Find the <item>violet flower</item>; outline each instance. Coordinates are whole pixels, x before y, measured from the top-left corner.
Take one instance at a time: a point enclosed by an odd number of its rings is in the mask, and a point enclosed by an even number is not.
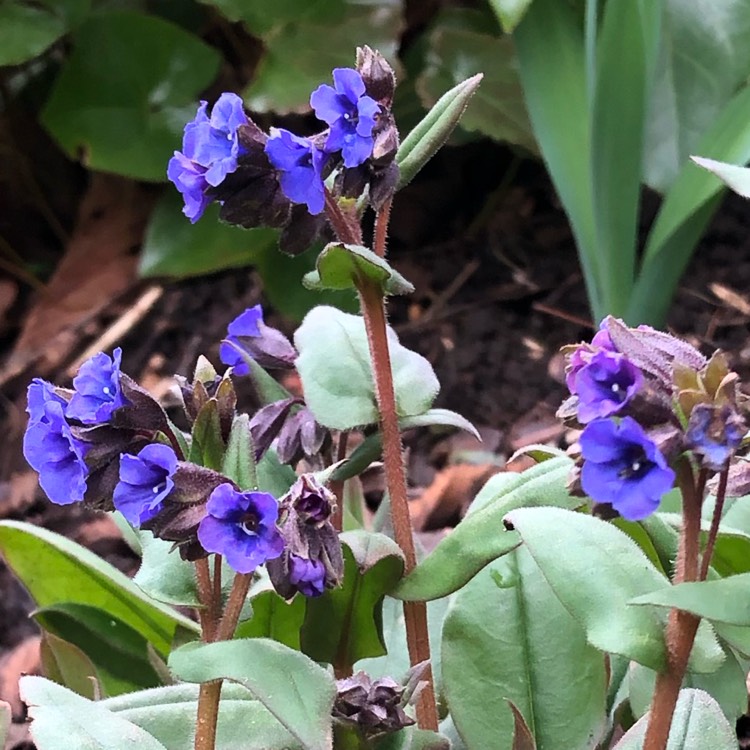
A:
[[[181,153],[177,150],[168,165],[167,175],[183,196],[185,203],[183,213],[194,223],[200,218],[206,207],[214,199],[207,194],[210,188],[220,185],[228,175],[237,169],[238,159],[242,152],[238,131],[241,126],[249,123],[240,97],[233,93],[223,93],[212,108],[210,118],[207,112],[207,102],[202,101],[193,120],[185,126]]]
[[[702,403],[696,405],[691,412],[685,437],[686,443],[694,453],[701,457],[703,466],[717,472],[723,470],[741,443],[746,431],[744,420],[728,403],[722,406]]]
[[[199,524],[197,533],[199,542],[207,552],[221,554],[235,571],[245,574],[253,571],[267,560],[278,558],[284,550],[284,542],[275,524],[278,517],[278,505],[273,496],[267,493],[254,491],[240,492],[231,483],[222,483],[212,492],[206,506],[207,514]]]
[[[137,527],[150,520],[161,511],[164,500],[174,488],[173,476],[177,467],[177,458],[174,452],[169,446],[157,443],[145,446],[137,455],[122,454],[120,458],[119,481],[114,490],[113,499],[115,508],[121,512],[128,522]]]
[[[298,136],[285,129],[271,128],[270,135],[265,147],[265,152],[270,162],[279,172],[279,181],[284,195],[293,203],[306,204],[310,214],[315,215],[320,214],[324,207],[324,189],[322,173],[328,156],[315,146],[310,139]]]
[[[672,488],[675,478],[675,474],[658,448],[634,419],[625,416],[619,423],[613,419],[596,419],[587,425],[579,439],[584,460],[581,476],[583,490],[597,503],[609,503],[625,519],[635,521],[645,518],[656,510],[663,495]]]
[[[320,85],[311,95],[310,102],[318,118],[330,125],[330,132],[324,148],[329,154],[341,151],[345,168],[355,167],[363,163],[372,155],[374,143],[372,134],[380,108],[377,102],[369,96],[365,95],[365,84],[358,70],[346,68],[335,68],[333,72],[334,87],[324,84]]]
[[[316,597],[322,595],[326,588],[326,570],[324,564],[319,560],[308,559],[294,554],[290,554],[288,563],[289,569],[289,581],[299,592],[308,597]]]
[[[28,392],[30,420],[24,437],[23,450],[26,460],[39,474],[40,485],[52,502],[59,505],[67,505],[83,500],[89,469],[84,459],[88,446],[74,437],[64,414],[65,401],[55,394],[50,384],[36,378],[29,387]]]
[[[108,422],[114,411],[128,403],[123,395],[120,382],[122,350],[118,347],[114,350],[112,359],[105,353],[98,353],[82,364],[77,375],[73,380],[75,391],[66,409],[66,416],[88,425]]]
[[[644,379],[641,371],[622,354],[601,350],[593,355],[589,361],[576,374],[574,385],[574,393],[579,397],[577,414],[579,421],[584,424],[597,418],[609,416],[620,411],[628,404],[643,385]]]

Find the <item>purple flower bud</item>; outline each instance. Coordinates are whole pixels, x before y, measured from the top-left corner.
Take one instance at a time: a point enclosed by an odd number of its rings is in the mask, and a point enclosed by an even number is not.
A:
[[[85,443],[75,438],[64,416],[64,401],[55,394],[49,383],[36,379],[29,387],[29,413],[31,418],[24,437],[23,453],[27,461],[39,474],[40,485],[52,502],[59,505],[67,505],[83,500],[89,470],[84,459],[87,448]]]
[[[295,510],[301,522],[310,525],[319,525],[328,521],[336,504],[335,495],[326,487],[320,484],[312,474],[302,474],[290,489],[285,499]]]
[[[338,68],[333,71],[334,87],[324,84],[318,87],[310,96],[310,103],[318,118],[330,125],[330,132],[324,148],[329,154],[341,151],[345,168],[355,167],[365,162],[372,154],[374,141],[372,134],[381,108],[376,101],[365,93],[365,84],[359,72],[349,68]]]
[[[593,355],[589,361],[577,373],[574,381],[575,393],[579,397],[578,408],[578,418],[581,423],[586,423],[596,418],[609,416],[622,410],[643,385],[643,374],[624,355],[602,350]]]
[[[578,373],[588,364],[596,353],[603,351],[615,352],[617,351],[611,339],[607,325],[606,319],[600,324],[600,329],[594,336],[590,344],[581,344],[576,347],[570,356],[568,363],[566,379],[566,383],[571,393],[577,393],[576,381]]]
[[[247,309],[229,324],[226,340],[221,344],[219,352],[221,361],[232,368],[235,375],[249,375],[250,369],[240,350],[244,350],[250,358],[258,362],[261,366],[271,368],[287,368],[292,367],[297,356],[297,352],[287,338],[278,330],[265,325],[261,306],[257,305]]]
[[[278,504],[271,494],[260,492],[239,492],[230,482],[218,485],[209,498],[206,508],[207,514],[198,527],[198,541],[207,552],[222,554],[233,569],[240,573],[249,573],[268,560],[278,558],[284,550],[284,542],[275,524],[278,517]]]
[[[643,519],[656,510],[663,495],[672,488],[675,476],[661,452],[636,421],[630,417],[625,417],[619,423],[612,419],[596,419],[587,425],[579,439],[584,460],[581,476],[583,490],[597,503],[609,503],[623,518],[634,521]]]
[[[122,352],[119,347],[114,350],[112,359],[106,353],[98,353],[82,364],[77,375],[73,381],[75,392],[66,408],[66,416],[86,424],[95,424],[108,422],[115,411],[128,403],[123,394],[120,380],[121,374],[120,369]]]
[[[162,509],[163,501],[174,488],[173,476],[177,467],[177,458],[174,452],[169,446],[161,444],[149,444],[136,455],[122,454],[120,459],[119,482],[115,487],[113,497],[114,505],[133,526],[139,527],[157,515]]]
[[[310,214],[315,215],[320,214],[324,207],[324,190],[322,173],[327,159],[326,154],[315,146],[311,139],[299,137],[285,129],[271,128],[270,135],[265,147],[265,152],[270,162],[279,172],[279,180],[284,195],[293,203],[306,204]]]
[[[726,404],[722,406],[702,403],[696,405],[691,413],[685,438],[690,450],[702,457],[702,464],[707,468],[714,471],[720,471],[726,467],[727,463],[741,443],[746,430],[744,420],[733,408]]]
[[[289,570],[289,581],[299,592],[308,597],[314,597],[322,595],[326,588],[326,569],[321,561],[308,559],[290,553],[288,562]]]
[[[249,123],[240,97],[232,93],[223,93],[216,102],[209,117],[207,113],[207,102],[201,102],[195,118],[185,126],[182,152],[176,152],[168,164],[167,176],[182,194],[185,201],[184,213],[194,223],[202,214],[212,198],[207,194],[210,188],[220,185],[226,177],[237,169],[238,159],[242,151],[238,133],[239,128]]]

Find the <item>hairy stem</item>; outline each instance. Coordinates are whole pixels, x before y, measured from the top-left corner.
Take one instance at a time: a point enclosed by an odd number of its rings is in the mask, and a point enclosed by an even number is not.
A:
[[[343,512],[344,496],[345,480],[336,480],[330,482],[330,488],[336,497],[336,508],[331,520],[334,528],[337,532],[341,532],[343,528]],[[348,437],[348,432],[344,430],[339,434],[335,460],[337,462],[343,461],[346,457]]]
[[[702,581],[706,579],[708,572],[716,541],[723,512],[728,478],[728,467],[720,475],[712,521],[707,541],[702,560],[699,580]]]
[[[672,719],[700,618],[686,612],[674,609],[669,614],[666,632],[667,669],[658,675],[650,711],[649,721],[642,750],[666,750]],[[689,462],[684,458],[678,467],[678,484],[682,492],[682,508],[683,522],[680,537],[674,583],[698,581],[699,551],[702,494],[706,475],[702,472],[697,482]]]
[[[253,577],[252,573],[244,574],[236,573],[223,616],[218,628],[217,640],[226,640],[231,639],[236,629],[243,606]]]

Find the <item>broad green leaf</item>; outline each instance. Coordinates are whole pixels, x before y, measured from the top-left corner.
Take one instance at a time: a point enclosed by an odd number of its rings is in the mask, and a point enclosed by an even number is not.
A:
[[[166,750],[185,750],[193,746],[199,685],[183,684],[143,691],[102,701],[100,705],[147,731],[164,744]],[[226,682],[222,688],[216,743],[217,750],[304,750],[304,746],[285,730],[272,714],[243,686]]]
[[[387,653],[382,656],[362,659],[355,664],[355,671],[362,669],[373,678],[390,676],[398,680],[406,675],[410,667],[403,602],[390,596],[386,596],[383,602],[382,613],[382,631]],[[440,644],[442,637],[442,630],[445,614],[452,599],[450,596],[427,603],[428,628],[431,654],[431,667],[434,684],[438,693],[442,692],[441,655]]]
[[[257,476],[255,464],[255,451],[249,427],[250,417],[246,414],[242,414],[236,417],[232,426],[222,466],[222,473],[234,481],[242,490],[249,490],[257,487]]]
[[[512,33],[515,28],[522,19],[528,8],[533,0],[489,0],[489,4],[497,16],[503,28],[506,33]]]
[[[87,605],[98,608],[121,620],[143,635],[161,655],[167,655],[176,635],[196,634],[200,631],[195,623],[163,604],[149,598],[129,578],[88,550],[53,532],[24,523],[7,520],[0,522],[0,549],[6,562],[27,588],[39,607],[48,607],[65,602]]]
[[[319,306],[309,312],[294,337],[299,356],[295,363],[302,379],[307,405],[320,424],[335,429],[346,429],[378,422],[378,412],[367,337],[363,317],[344,313],[332,307]],[[398,416],[403,417],[424,414],[430,407],[439,389],[439,384],[431,366],[425,358],[401,345],[394,331],[389,326],[387,330]],[[330,357],[331,350],[336,352],[335,360]]]
[[[592,169],[589,147],[591,137],[584,43],[579,17],[569,4],[558,0],[534,0],[513,34],[520,67],[520,74],[526,103],[534,134],[546,165],[573,228],[591,306],[596,320],[603,316],[599,278],[598,247],[595,230],[593,207]]]
[[[80,158],[90,168],[144,180],[163,181],[166,176],[166,165],[174,150],[180,147],[184,124],[195,116],[197,95],[212,81],[219,67],[219,54],[199,39],[181,28],[157,17],[130,11],[117,11],[93,13],[74,33],[74,47],[57,80],[41,116],[44,125],[72,158]]]
[[[604,726],[607,682],[603,655],[587,643],[583,630],[561,604],[527,550],[520,548],[483,570],[455,595],[444,623],[442,646],[443,687],[451,715],[468,750],[512,750],[515,722],[507,701],[512,701],[521,712],[540,750],[587,747]]]
[[[691,583],[681,583],[665,589],[660,588],[631,600],[632,605],[651,605],[659,607],[680,609],[709,620],[732,625],[750,626],[750,572],[716,580]]]
[[[383,598],[401,576],[404,564],[403,555],[397,544],[384,535],[363,531],[351,531],[341,535],[345,565],[343,582],[340,587],[326,591],[322,596],[308,599],[305,618],[301,633],[301,649],[316,661],[334,664],[352,664],[361,659],[386,654],[386,646],[383,635]]]
[[[481,83],[483,75],[478,73],[456,85],[440,97],[425,116],[411,131],[400,145],[396,158],[400,170],[398,189],[404,188],[445,143],[461,119],[472,97]]]
[[[710,128],[723,108],[741,86],[745,85],[750,67],[750,6],[743,0],[713,0],[709,2],[683,2],[679,0],[666,0],[663,21],[659,57],[646,126],[646,146],[644,154],[643,169],[646,184],[662,193],[670,187],[685,164],[689,154],[694,153],[700,139]]]
[[[261,59],[254,79],[244,93],[247,104],[253,111],[282,113],[309,111],[310,93],[320,84],[331,84],[331,71],[337,67],[353,67],[355,60],[355,45],[365,43],[378,50],[389,60],[395,57],[402,25],[400,0],[325,0],[332,7],[325,10],[325,16],[300,22],[297,14],[289,13],[288,19],[282,18],[282,22],[263,34],[265,53]],[[303,14],[312,4],[297,0],[296,6]]]
[[[340,243],[330,243],[322,250],[316,262],[316,269],[303,276],[303,285],[310,289],[333,289],[337,290],[356,289],[358,278],[366,278],[378,284],[383,294],[406,294],[414,291],[414,287],[385,260],[366,247],[348,244]]]
[[[591,644],[603,651],[622,655],[656,670],[664,669],[665,662],[664,626],[666,621],[666,612],[661,616],[651,608],[630,606],[630,602],[640,595],[671,588],[670,583],[643,554],[634,541],[614,526],[594,517],[557,508],[520,508],[509,513],[505,519],[518,533],[555,593],[568,611],[581,623]],[[713,672],[721,663],[723,655],[710,628],[701,626],[691,656],[691,668],[698,672]]]
[[[285,602],[274,590],[265,590],[251,598],[252,616],[239,624],[234,636],[235,639],[252,638],[268,638],[300,651],[300,631],[305,615],[305,598],[297,595],[291,602]]]
[[[747,710],[748,697],[744,669],[735,656],[728,650],[724,663],[716,672],[708,674],[696,674],[688,672],[682,684],[682,688],[697,688],[705,691],[717,701],[727,719],[733,723]],[[639,718],[649,711],[656,679],[656,672],[641,665],[632,664],[628,675],[630,707],[635,718]]]
[[[715,175],[734,191],[743,197],[750,198],[750,168],[729,164],[711,159],[695,156],[691,156],[692,161]]]
[[[666,750],[704,750],[709,747],[713,750],[737,750],[737,741],[734,729],[727,721],[715,700],[704,691],[695,689],[685,689],[680,691],[679,698],[676,706]],[[617,744],[615,750],[642,750],[648,719],[646,715],[638,721]]]
[[[335,685],[332,677],[322,668],[302,654],[273,641],[261,638],[202,644],[189,644],[171,652],[169,666],[179,678],[191,682],[205,682],[223,678],[235,681],[246,687],[307,750],[328,750],[331,740],[331,710],[335,696]]]
[[[182,213],[182,199],[180,194],[171,184],[165,190],[151,215],[142,246],[138,273],[145,277],[162,276],[184,278],[252,264],[262,249],[267,248],[278,254],[278,232],[272,229],[260,228],[247,230],[219,222],[219,204],[210,204],[199,222],[192,224]]]
[[[372,741],[372,750],[452,750],[449,739],[432,731],[419,729],[415,726],[410,726],[398,732],[392,733]]]
[[[428,108],[435,106],[445,91],[478,74],[483,74],[481,85],[460,119],[462,129],[521,146],[535,154],[538,149],[528,117],[520,84],[512,39],[493,28],[493,20],[484,13],[467,9],[450,8],[443,11],[438,15],[428,34],[429,50],[426,57],[427,62],[416,82],[416,88],[423,105]]]
[[[663,0],[609,0],[604,7],[596,53],[595,80],[591,110],[591,151],[593,208],[599,257],[599,278],[604,312],[620,316],[625,314],[634,280],[641,185],[641,169],[646,115],[658,48]],[[579,246],[579,253],[589,250]]]
[[[29,705],[29,713],[32,719],[31,734],[38,750],[121,750],[125,747],[136,747],[140,750],[165,750],[164,745],[144,730],[124,719],[111,713],[99,703],[91,701],[51,681],[35,676],[21,677],[20,688],[22,699]]]
[[[42,670],[44,676],[86,698],[91,699],[96,699],[98,690],[101,684],[98,672],[91,660],[80,648],[48,632],[43,631],[41,636],[40,649],[40,659]]]
[[[60,603],[37,611],[33,616],[44,630],[81,650],[96,668],[94,675],[99,681],[105,695],[111,696],[140,689],[155,687],[162,683],[151,661],[147,640],[130,626],[99,608],[68,603]],[[67,686],[76,689],[66,681]]]
[[[293,468],[286,464],[281,464],[274,449],[269,449],[257,465],[256,469],[257,475],[258,489],[271,494],[278,499],[283,496],[298,478]]]
[[[245,0],[199,0],[207,5],[214,6],[233,22],[242,21],[251,33],[257,36],[264,36],[281,26],[293,22],[304,24],[315,23],[320,24],[334,23],[342,19],[345,9],[345,3],[341,0],[278,0],[273,3],[249,3]]]
[[[140,566],[132,581],[150,598],[171,605],[194,607],[200,606],[194,564],[182,559],[172,543],[155,537],[150,531],[138,530],[137,533],[141,548],[142,557]]]
[[[569,495],[566,489],[566,481],[572,464],[568,456],[551,459],[520,474],[512,473],[497,474],[487,482],[474,501],[468,514],[451,534],[442,539],[434,550],[391,592],[392,596],[408,600],[429,600],[439,598],[459,589],[492,560],[506,554],[519,545],[520,539],[517,533],[504,530],[503,519],[509,511],[526,506],[560,506],[571,509],[580,505],[582,501]]]
[[[35,3],[10,1],[0,4],[0,66],[17,65],[37,57],[68,30],[65,15],[51,3]],[[78,2],[85,14],[88,2]]]

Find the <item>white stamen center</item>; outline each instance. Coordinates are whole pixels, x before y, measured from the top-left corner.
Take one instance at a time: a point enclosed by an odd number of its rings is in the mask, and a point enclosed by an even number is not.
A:
[[[620,389],[620,385],[617,383],[613,383],[611,386],[611,391],[614,393],[619,393]]]
[[[109,395],[110,393],[110,389],[108,386],[104,386],[103,389],[102,388],[104,394]]]
[[[157,485],[152,488],[153,494],[155,494],[155,495],[159,493],[163,487],[163,485]]]
[[[636,460],[632,463],[631,468],[632,473],[636,473],[640,470],[641,466],[641,462]]]

